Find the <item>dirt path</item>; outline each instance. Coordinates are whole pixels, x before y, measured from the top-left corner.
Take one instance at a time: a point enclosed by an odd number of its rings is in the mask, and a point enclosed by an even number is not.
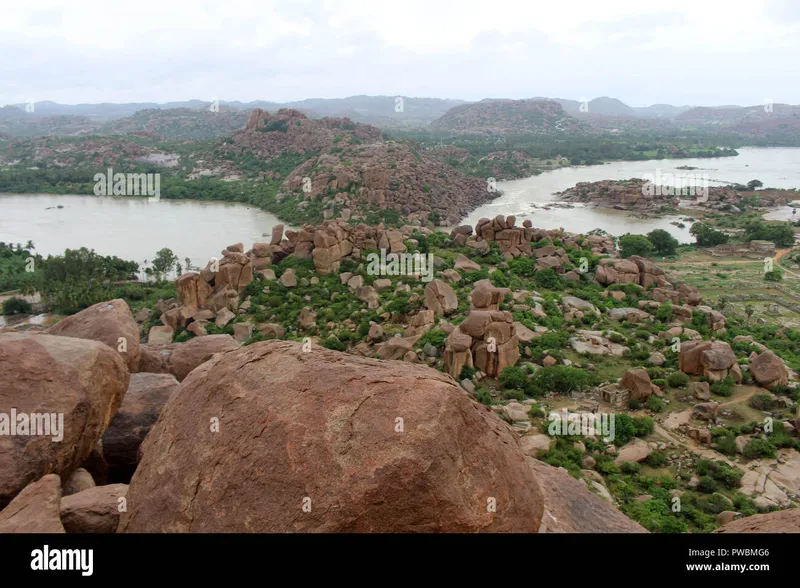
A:
[[[753,396],[758,393],[760,389],[756,386],[742,386],[742,388],[748,388],[747,392],[743,395],[739,397],[726,402],[720,404],[719,407],[720,409],[731,405],[738,404],[745,402]]]
[[[773,259],[774,265],[778,266],[780,263],[780,259],[786,254],[793,250],[792,248],[783,249],[777,250]],[[781,265],[781,269],[786,273],[796,278],[800,279],[800,274],[794,272],[788,269]]]

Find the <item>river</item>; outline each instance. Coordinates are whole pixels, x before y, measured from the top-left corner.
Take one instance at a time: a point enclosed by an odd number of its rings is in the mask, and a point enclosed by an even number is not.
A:
[[[242,242],[247,248],[264,237],[279,220],[268,212],[244,204],[166,199],[151,203],[145,198],[107,197],[67,195],[20,195],[0,194],[0,241],[24,244],[31,239],[40,254],[60,254],[67,248],[88,247],[103,255],[113,255],[142,264],[163,247],[169,247],[182,261],[188,256],[196,267],[204,264],[229,244]],[[800,148],[742,148],[738,157],[706,159],[654,160],[639,162],[613,162],[606,165],[563,168],[524,179],[498,183],[502,196],[473,212],[461,224],[473,224],[481,217],[514,214],[520,221],[529,218],[535,227],[565,229],[572,232],[585,232],[599,227],[614,235],[648,232],[662,227],[684,242],[690,242],[689,224],[683,230],[670,224],[680,217],[639,218],[633,213],[577,205],[569,209],[558,208],[540,209],[554,201],[553,193],[567,189],[580,182],[639,177],[649,174],[681,173],[677,166],[691,166],[699,169],[684,173],[708,174],[712,182],[745,182],[760,179],[767,188],[800,188]]]

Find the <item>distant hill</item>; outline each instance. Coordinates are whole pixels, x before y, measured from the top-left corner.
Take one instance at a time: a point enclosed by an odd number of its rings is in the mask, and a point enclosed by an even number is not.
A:
[[[632,107],[636,115],[644,117],[669,118],[673,118],[684,112],[685,112],[693,108],[687,105],[681,106],[675,106],[667,104],[657,104],[645,107]]]
[[[540,97],[533,100],[549,100],[559,103],[567,113],[576,116],[588,114],[593,114],[613,116],[636,116],[635,110],[618,99],[606,97],[599,97],[586,102],[585,107],[581,108],[583,102],[576,100],[557,98],[550,99]]]
[[[534,100],[490,100],[458,106],[451,109],[443,116],[430,124],[433,130],[481,134],[520,134],[549,135],[587,133],[591,131],[591,127],[565,112],[561,105],[554,101]]]
[[[167,139],[196,140],[207,140],[230,134],[245,127],[249,113],[221,106],[218,112],[212,112],[206,107],[198,109],[183,108],[165,109],[148,109],[139,111],[132,116],[111,121],[103,126],[100,132],[104,134],[119,134],[148,133]]]
[[[702,107],[694,108],[683,113],[676,117],[675,122],[684,127],[706,128],[711,127],[718,131],[734,133],[754,138],[779,140],[783,138],[796,138],[800,136],[800,106],[784,104],[774,104],[743,107],[722,107],[716,108]]]
[[[443,115],[449,108],[465,103],[465,101],[448,99],[361,95],[338,99],[308,99],[300,101],[280,103],[260,100],[249,102],[219,100],[219,105],[247,113],[257,108],[272,112],[287,108],[299,110],[312,117],[347,117],[357,122],[390,126],[406,126],[426,124]],[[33,118],[67,115],[82,116],[100,122],[129,117],[143,110],[170,110],[175,109],[208,110],[211,105],[210,101],[190,100],[163,104],[153,103],[130,103],[114,104],[110,103],[66,105],[49,101],[37,102],[32,113],[24,113],[25,104],[13,105],[19,112]]]

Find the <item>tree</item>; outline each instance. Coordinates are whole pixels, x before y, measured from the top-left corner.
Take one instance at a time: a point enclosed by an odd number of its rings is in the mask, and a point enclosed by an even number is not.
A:
[[[647,238],[642,235],[626,234],[620,238],[621,257],[627,258],[633,255],[644,257],[649,256],[653,251],[653,245]]]
[[[163,248],[158,251],[152,263],[152,271],[157,281],[159,282],[171,272],[175,269],[178,262],[178,257],[168,248]]]
[[[747,183],[747,188],[748,190],[753,191],[757,189],[758,188],[763,186],[762,182],[756,179],[752,180]]]
[[[758,221],[750,222],[745,225],[746,237],[749,241],[757,240],[773,241],[777,247],[790,247],[794,245],[795,241],[795,234],[789,222],[778,222],[766,223],[759,220]]]
[[[765,281],[778,282],[783,281],[784,277],[783,271],[780,268],[776,267],[771,271],[765,272],[764,277]]]
[[[651,243],[656,254],[665,256],[674,255],[679,244],[678,240],[667,231],[662,229],[655,229],[645,236]]]
[[[755,307],[751,304],[747,304],[745,307],[745,312],[747,319],[747,321],[748,325],[751,318],[755,311]]]
[[[729,236],[726,234],[716,230],[706,223],[699,222],[692,225],[690,232],[696,239],[697,245],[707,247],[711,247],[720,244],[728,242]]]

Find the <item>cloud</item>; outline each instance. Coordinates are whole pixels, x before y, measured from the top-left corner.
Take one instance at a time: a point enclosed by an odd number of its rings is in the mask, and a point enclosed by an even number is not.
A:
[[[573,98],[609,95],[636,106],[663,101],[677,104],[762,103],[765,95],[790,104],[800,102],[800,80],[795,57],[800,49],[800,12],[794,2],[751,2],[732,5],[726,0],[674,0],[667,9],[630,0],[572,0],[568,5],[511,0],[482,1],[269,0],[189,1],[137,0],[135,13],[126,5],[99,1],[31,0],[6,6],[0,26],[0,76],[6,82],[0,90],[0,104],[36,99],[73,103],[201,99],[290,101],[311,97],[331,98],[359,94],[430,96],[476,100],[489,96],[519,98],[544,95]]]

